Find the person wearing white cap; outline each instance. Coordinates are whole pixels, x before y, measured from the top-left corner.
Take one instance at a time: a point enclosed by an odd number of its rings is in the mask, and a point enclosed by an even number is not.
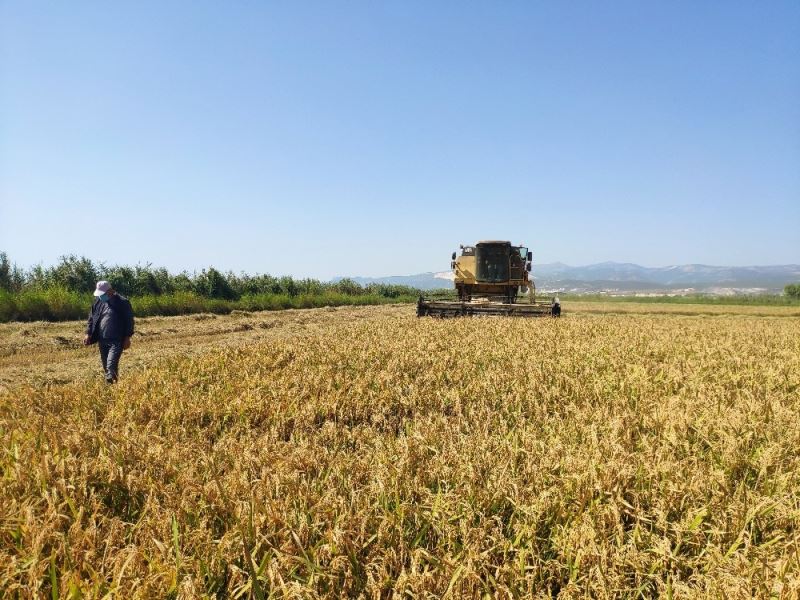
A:
[[[123,350],[130,348],[130,339],[134,332],[134,319],[132,307],[128,299],[115,291],[108,281],[98,281],[94,293],[95,298],[88,317],[86,333],[84,340],[84,345],[99,344],[101,362],[107,384],[116,383],[118,376],[119,363]]]

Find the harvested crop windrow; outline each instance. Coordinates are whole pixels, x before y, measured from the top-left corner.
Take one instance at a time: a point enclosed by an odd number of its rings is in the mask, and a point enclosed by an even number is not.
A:
[[[276,338],[160,362],[110,389],[88,383],[15,391],[0,397],[1,458],[0,589],[11,595],[102,595],[115,591],[128,597],[240,595],[286,597],[390,596],[393,590],[416,597],[545,596],[552,594],[637,597],[661,595],[741,597],[800,594],[797,546],[800,526],[800,320],[788,318],[609,315],[527,321],[505,319],[419,320],[387,314],[386,318],[356,323],[335,323],[295,337]]]

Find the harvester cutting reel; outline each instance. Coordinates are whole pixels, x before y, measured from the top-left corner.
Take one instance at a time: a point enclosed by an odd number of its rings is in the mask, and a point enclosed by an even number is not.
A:
[[[419,296],[416,313],[418,317],[429,316],[443,318],[469,316],[500,316],[523,317],[560,317],[561,313],[560,303],[557,298],[547,301],[536,300],[529,303],[507,303],[476,300],[466,301],[427,299],[423,296]]]

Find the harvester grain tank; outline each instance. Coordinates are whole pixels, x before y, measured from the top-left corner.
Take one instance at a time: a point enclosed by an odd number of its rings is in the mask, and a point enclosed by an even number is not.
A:
[[[508,241],[480,241],[473,246],[461,246],[461,254],[453,253],[451,263],[457,300],[439,299],[420,297],[417,307],[417,315],[445,317],[479,315],[521,316],[526,317],[549,316],[560,316],[560,304],[552,300],[536,300],[534,281],[530,277],[532,254],[525,246],[514,246]],[[527,298],[517,303],[520,293],[527,294]]]

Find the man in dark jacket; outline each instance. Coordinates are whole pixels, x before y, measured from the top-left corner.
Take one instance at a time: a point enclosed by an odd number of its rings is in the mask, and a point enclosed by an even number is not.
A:
[[[134,318],[131,304],[127,298],[117,293],[108,281],[98,281],[94,294],[95,298],[88,317],[86,333],[84,340],[84,345],[99,344],[101,361],[107,383],[111,384],[117,381],[119,363],[123,350],[130,348],[130,338],[134,332]]]
[[[551,313],[553,317],[560,317],[561,313],[561,308],[560,301],[558,297],[555,297],[553,300]]]

